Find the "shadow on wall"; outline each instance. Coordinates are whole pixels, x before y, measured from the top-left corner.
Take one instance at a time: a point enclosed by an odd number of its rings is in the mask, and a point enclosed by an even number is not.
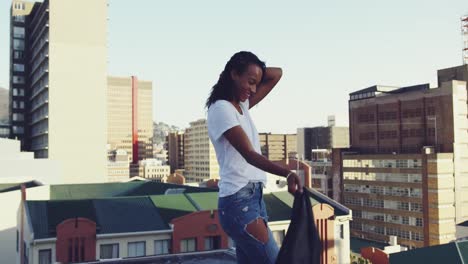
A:
[[[13,254],[13,252],[16,252],[16,228],[10,228],[8,229],[0,230],[0,250],[1,262],[4,263],[16,263],[16,254]]]

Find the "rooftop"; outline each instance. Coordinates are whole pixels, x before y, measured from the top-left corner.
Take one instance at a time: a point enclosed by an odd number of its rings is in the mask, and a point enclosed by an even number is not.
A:
[[[460,242],[454,242],[447,244],[440,245],[410,250],[392,254],[390,254],[390,264],[403,263],[413,263],[436,264],[442,263],[459,264],[468,263],[468,241],[464,241]]]
[[[133,258],[127,258],[116,260],[108,260],[104,262],[110,264],[125,263],[152,264],[166,264],[170,263],[187,264],[203,263],[204,264],[233,264],[237,263],[236,258],[235,252],[228,250],[215,250],[213,251],[195,252],[189,253],[175,254],[159,256],[152,256]],[[102,262],[86,262],[89,263],[104,263]]]
[[[67,219],[81,217],[89,219],[97,223],[97,234],[124,233],[163,230],[169,230],[170,228],[167,222],[165,222],[160,213],[151,200],[147,197],[125,197],[121,198],[74,200],[34,201],[27,201],[26,204],[32,224],[35,239],[56,237],[56,226]]]
[[[74,184],[52,185],[50,187],[50,196],[51,200],[80,199],[90,199],[114,197],[137,196],[157,195],[164,194],[169,191],[173,191],[185,193],[206,192],[213,192],[215,189],[197,187],[167,183],[163,183],[151,181],[130,181],[132,182],[118,183],[105,183],[83,184]]]
[[[418,85],[409,86],[400,88],[398,87],[388,86],[376,85],[350,93],[350,99],[351,101],[364,99],[373,98],[380,95],[391,94],[400,94],[410,92],[427,90],[431,89],[429,84],[420,84]]]
[[[24,184],[26,188],[31,188],[43,185],[40,182],[36,181],[27,181],[29,182],[10,183],[0,183],[0,193],[4,192],[8,192],[12,191],[19,190],[21,189],[21,185]]]
[[[194,212],[217,209],[218,192],[208,192],[206,188],[185,189],[184,193],[164,194],[172,185],[157,183],[147,185],[140,182],[132,182],[130,183],[119,183],[80,185],[70,188],[72,184],[66,188],[62,184],[58,192],[56,188],[53,192],[51,185],[51,195],[54,194],[56,199],[59,195],[68,199],[41,201],[27,201],[26,204],[32,224],[35,239],[55,237],[56,226],[66,219],[84,217],[96,222],[97,228],[97,234],[126,233],[146,231],[169,230],[169,223],[174,219]],[[271,221],[281,221],[290,220],[294,197],[286,192],[275,192],[264,195],[265,204]],[[333,207],[337,216],[344,215],[349,215],[349,209],[322,194],[317,191],[309,189],[308,192],[312,205],[320,203],[326,203]],[[155,195],[129,196],[118,197],[123,194],[148,193],[152,192],[159,193]],[[116,197],[100,198],[93,198],[97,196],[106,196],[116,195]],[[78,197],[85,198],[89,195],[88,199],[78,199]],[[103,190],[101,194],[97,195],[99,190]],[[174,185],[180,188],[187,186]]]
[[[350,243],[351,251],[357,254],[361,254],[361,248],[372,247],[377,248],[383,250],[387,246],[389,246],[389,244],[373,241],[359,238],[351,237],[350,239]]]

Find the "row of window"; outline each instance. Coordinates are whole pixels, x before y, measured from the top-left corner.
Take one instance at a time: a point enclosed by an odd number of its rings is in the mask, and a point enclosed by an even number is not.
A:
[[[422,175],[420,174],[393,173],[379,173],[359,172],[343,172],[343,176],[345,180],[355,180],[372,181],[395,182],[411,182],[409,183],[418,182],[422,182]]]
[[[421,218],[412,217],[396,215],[381,213],[370,212],[357,210],[353,210],[353,217],[372,220],[385,222],[406,225],[417,226],[422,227],[423,225],[423,219]]]
[[[365,185],[367,186],[350,184],[345,184],[344,186],[345,192],[365,193],[369,194],[369,193],[385,195],[403,197],[411,197],[422,198],[422,190],[419,188],[411,188],[395,187],[373,186]]]
[[[368,93],[364,93],[353,95],[350,96],[350,100],[355,100],[367,98],[373,97],[375,96],[375,92],[366,92]]]
[[[396,201],[377,199],[373,199],[357,197],[353,197],[347,196],[345,199],[345,205],[355,205],[365,207],[380,208],[398,210],[417,212],[422,212],[422,205],[419,203],[408,202]]]
[[[420,159],[403,159],[381,160],[371,160],[349,159],[344,159],[343,162],[343,167],[347,167],[370,168],[421,168],[422,164]]]
[[[404,129],[401,131],[401,135],[403,138],[422,137],[423,135],[424,129]],[[393,131],[381,131],[379,134],[379,139],[393,139],[397,138],[397,131],[395,130]],[[363,133],[359,133],[359,139],[362,140],[375,140],[375,133],[373,132],[367,132]],[[427,131],[427,136],[434,136],[435,134],[435,128],[428,128]]]
[[[350,225],[352,229],[371,233],[382,234],[380,235],[396,236],[400,238],[411,240],[419,241],[423,241],[424,237],[422,233],[393,228],[387,227],[377,226],[366,224],[359,223],[355,222],[351,222],[351,224]]]
[[[19,10],[25,10],[25,3],[15,2],[13,6],[14,9]]]
[[[418,108],[414,109],[407,109],[402,111],[401,113],[401,117],[406,119],[407,118],[415,118],[422,117],[423,113],[423,109],[421,108]],[[379,121],[394,120],[398,119],[398,112],[394,111],[387,111],[383,112],[378,112]],[[370,113],[366,112],[367,113],[362,113],[358,115],[358,122],[361,123],[366,123],[373,122],[375,121],[375,117],[374,113]],[[427,116],[431,116],[435,115],[435,107],[431,106],[426,108],[426,114]]]

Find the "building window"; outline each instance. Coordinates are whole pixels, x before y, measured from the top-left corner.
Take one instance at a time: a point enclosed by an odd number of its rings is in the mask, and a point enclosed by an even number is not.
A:
[[[13,116],[12,114],[13,121],[24,121],[24,115],[19,113],[13,113]]]
[[[14,134],[23,134],[24,132],[24,128],[19,126],[13,126],[12,129]]]
[[[20,231],[16,230],[16,252],[20,251],[19,250],[19,232]]]
[[[136,257],[145,256],[146,254],[146,242],[142,241],[140,242],[129,242],[128,245],[128,257]]]
[[[13,96],[24,96],[24,89],[13,88]]]
[[[180,241],[180,244],[181,252],[194,252],[196,249],[196,239],[194,238],[188,238],[190,239],[185,239]]]
[[[17,63],[13,64],[13,71],[22,72],[24,72],[25,68],[23,64],[15,64]]]
[[[13,16],[13,20],[16,22],[25,22],[25,16]]]
[[[423,219],[421,218],[416,218],[416,226],[423,226]]]
[[[13,76],[13,83],[16,84],[24,84],[25,82],[25,80],[23,76]]]
[[[119,244],[104,244],[100,246],[100,259],[106,259],[119,258]]]
[[[39,250],[39,264],[50,264],[52,263],[51,250],[52,249],[48,249],[46,250]]]
[[[24,57],[24,52],[22,51],[14,51],[14,59],[23,59]]]
[[[278,246],[279,247],[281,247],[283,241],[285,236],[285,232],[284,230],[280,230],[278,231],[274,231],[272,232],[273,236],[273,238]]]
[[[409,225],[409,217],[406,216],[402,216],[402,224],[407,225]]]
[[[15,38],[19,38],[24,39],[25,37],[25,28],[23,27],[16,27],[16,25],[13,29],[13,37]]]
[[[13,46],[14,50],[19,50],[24,51],[25,47],[24,40],[18,39],[14,39],[13,42]]]
[[[220,249],[221,246],[220,239],[221,241],[220,236],[213,236],[209,237],[205,237],[205,250],[211,250]]]
[[[170,252],[170,247],[171,241],[169,240],[155,240],[154,243],[154,254],[156,255],[165,254],[169,254]]]

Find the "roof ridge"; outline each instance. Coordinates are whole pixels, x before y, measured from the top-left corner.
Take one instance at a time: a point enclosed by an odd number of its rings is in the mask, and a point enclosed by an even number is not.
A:
[[[464,264],[464,260],[463,255],[461,251],[461,250],[458,245],[458,241],[456,241],[454,242],[455,246],[456,250],[457,248],[457,252],[462,263],[463,264]]]
[[[202,211],[202,209],[198,203],[196,203],[196,201],[186,193],[184,192],[183,194],[195,208],[198,211]]]
[[[270,192],[272,193],[268,193],[270,194],[276,199],[280,201],[282,203],[291,208],[293,207],[291,206],[275,195],[275,193],[281,193],[279,192]],[[266,195],[268,194],[263,194]]]

